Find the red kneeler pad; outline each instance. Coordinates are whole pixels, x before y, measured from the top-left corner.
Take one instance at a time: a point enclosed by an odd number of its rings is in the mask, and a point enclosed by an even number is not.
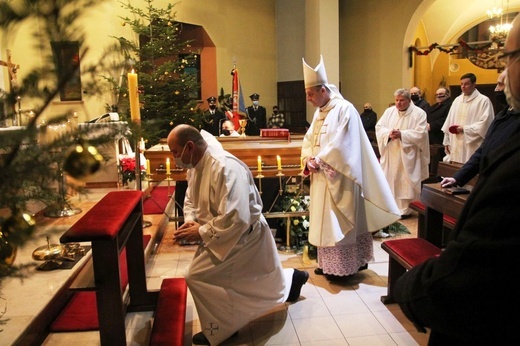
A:
[[[80,291],[75,293],[62,311],[50,326],[50,332],[67,332],[99,330],[96,296],[95,291]],[[121,281],[122,289],[127,286],[128,282],[127,264],[126,257],[126,248],[119,255]],[[143,235],[143,245],[145,249],[151,239],[151,235]]]

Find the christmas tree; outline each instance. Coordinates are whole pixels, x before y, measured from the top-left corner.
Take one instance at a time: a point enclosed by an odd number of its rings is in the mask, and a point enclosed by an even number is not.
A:
[[[175,21],[174,4],[169,4],[164,8],[153,7],[153,0],[142,0],[145,4],[144,9],[134,6],[130,3],[121,5],[130,12],[132,16],[121,17],[122,25],[130,27],[139,37],[139,42],[132,42],[124,38],[118,38],[119,42],[125,49],[127,61],[131,61],[139,77],[140,98],[141,106],[141,121],[143,134],[151,145],[157,144],[161,138],[166,138],[171,129],[178,124],[189,124],[198,128],[202,128],[202,111],[197,107],[199,97],[198,93],[199,83],[194,67],[200,57],[192,48],[189,41],[184,41],[179,38],[180,24]]]

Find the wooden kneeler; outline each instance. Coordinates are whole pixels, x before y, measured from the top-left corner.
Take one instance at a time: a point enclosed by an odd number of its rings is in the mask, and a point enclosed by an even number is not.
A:
[[[385,304],[390,304],[395,303],[394,297],[393,295],[395,283],[399,277],[412,268],[435,256],[439,256],[442,250],[436,246],[421,238],[407,238],[405,239],[387,240],[381,244],[381,248],[389,254],[388,284],[387,289],[387,295],[381,297],[381,301]]]

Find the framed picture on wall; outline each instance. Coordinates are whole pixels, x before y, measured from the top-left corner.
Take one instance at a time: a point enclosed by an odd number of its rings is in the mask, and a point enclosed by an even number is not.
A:
[[[58,76],[58,83],[62,85],[60,89],[60,101],[81,101],[82,99],[79,50],[79,42],[75,41],[59,41],[57,42],[51,42],[52,49],[56,68]]]

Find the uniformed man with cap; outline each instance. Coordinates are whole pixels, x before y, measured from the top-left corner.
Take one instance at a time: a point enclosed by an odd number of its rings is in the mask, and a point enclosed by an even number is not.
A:
[[[226,119],[225,115],[222,111],[218,109],[216,104],[217,100],[213,95],[207,99],[209,110],[204,113],[204,129],[208,132],[215,136],[219,136],[221,132],[221,128],[222,124]]]
[[[260,94],[254,93],[249,97],[252,101],[252,105],[247,108],[247,115],[248,119],[245,131],[246,135],[251,135],[256,136],[260,135],[260,129],[264,129],[267,128],[266,115],[266,111],[265,107],[259,105],[259,100]]]

